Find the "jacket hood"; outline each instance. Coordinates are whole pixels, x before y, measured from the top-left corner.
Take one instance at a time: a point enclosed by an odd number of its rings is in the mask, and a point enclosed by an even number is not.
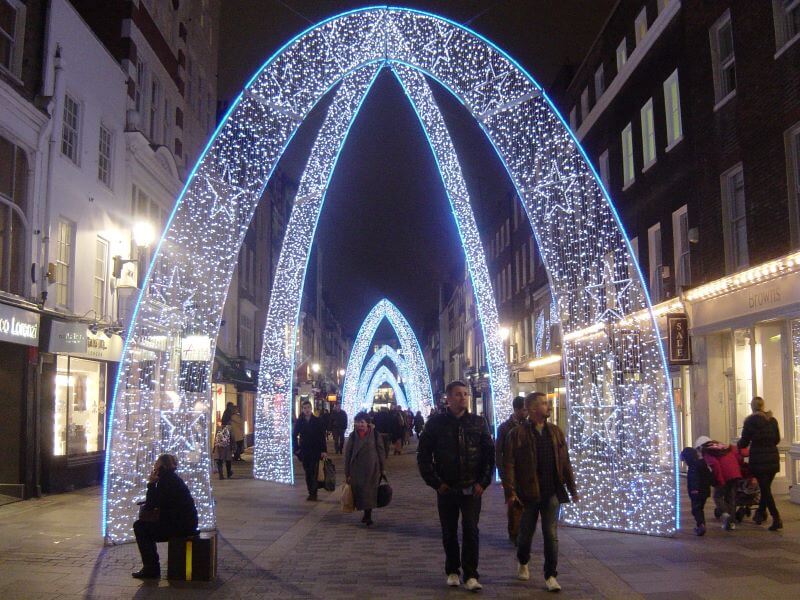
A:
[[[723,445],[718,442],[715,442],[707,446],[702,449],[703,453],[718,457],[724,456],[731,452],[731,445]]]

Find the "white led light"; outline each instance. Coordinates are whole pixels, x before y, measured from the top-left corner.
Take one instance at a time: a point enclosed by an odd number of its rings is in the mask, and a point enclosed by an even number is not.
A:
[[[263,66],[231,108],[190,175],[156,251],[129,328],[111,409],[103,501],[104,537],[110,543],[132,540],[131,526],[153,459],[164,451],[177,453],[181,472],[197,502],[201,529],[215,527],[208,455],[211,363],[225,300],[243,238],[265,186],[297,128],[322,97],[338,85],[302,177],[273,281],[260,368],[256,420],[255,477],[276,481],[293,482],[290,436],[293,367],[300,301],[310,247],[331,175],[353,120],[379,69],[387,64],[394,71],[417,112],[435,156],[458,225],[481,316],[493,391],[495,423],[510,413],[508,378],[485,261],[455,152],[425,75],[452,93],[477,120],[507,170],[525,208],[548,272],[562,330],[571,455],[583,501],[565,506],[564,519],[574,525],[665,535],[673,533],[678,521],[677,454],[674,411],[663,352],[642,279],[617,216],[586,156],[542,90],[524,70],[490,42],[464,27],[433,15],[407,9],[371,8],[346,13],[312,27],[287,44]],[[414,377],[427,376],[415,337],[412,351],[403,344],[404,357]],[[363,352],[357,370],[348,368],[344,387],[346,400],[354,404]],[[417,385],[427,406],[431,403],[430,383],[404,379],[404,385]],[[630,319],[638,311],[648,311],[650,319]],[[574,335],[589,328],[597,335]],[[767,268],[756,277],[770,276]]]
[[[383,364],[374,373],[370,381],[364,396],[361,400],[360,406],[356,406],[356,411],[368,409],[372,406],[374,398],[380,388],[384,385],[388,385],[394,390],[396,404],[406,409],[412,408],[407,401],[406,396],[400,384],[394,374]]]
[[[414,384],[416,380],[409,371],[404,359],[395,349],[388,345],[382,345],[370,358],[359,375],[357,398],[361,398],[361,404],[357,405],[357,409],[368,407],[374,394],[370,395],[368,389],[378,369],[383,367],[383,362],[394,364],[399,379],[403,381],[406,391],[405,396],[408,400],[406,406],[415,410],[420,410],[420,393]]]

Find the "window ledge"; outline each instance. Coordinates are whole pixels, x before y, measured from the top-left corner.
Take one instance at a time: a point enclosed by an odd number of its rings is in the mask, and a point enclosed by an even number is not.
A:
[[[717,102],[714,106],[713,111],[716,112],[725,105],[730,102],[730,100],[736,96],[736,90],[734,89],[723,98]]]
[[[645,165],[643,167],[641,171],[643,173],[647,172],[647,171],[655,165],[657,161],[657,159],[653,159],[652,161]]]
[[[786,41],[780,49],[778,49],[774,56],[774,59],[778,59],[784,52],[796,42],[800,39],[800,32],[793,36],[793,37]]]
[[[0,64],[0,71],[4,75],[10,79],[16,84],[20,86],[24,86],[23,80],[12,71],[7,68],[3,65]]]
[[[682,135],[672,142],[665,148],[665,152],[669,152],[677,146],[683,139],[683,135]]]

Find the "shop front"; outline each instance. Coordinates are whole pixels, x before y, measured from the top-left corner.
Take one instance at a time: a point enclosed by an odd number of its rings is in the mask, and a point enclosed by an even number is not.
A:
[[[785,492],[793,480],[797,484],[799,463],[791,455],[800,455],[800,428],[797,423],[800,412],[800,269],[794,269],[797,263],[786,258],[717,283],[717,288],[698,288],[689,294],[689,306],[694,358],[693,381],[694,388],[693,425],[695,432],[723,441],[734,442],[740,437],[744,420],[751,412],[750,401],[755,395],[764,398],[767,408],[778,421],[782,439],[779,445],[781,456],[781,471],[776,480],[776,490]],[[794,500],[800,502],[796,484]]]
[[[0,437],[3,441],[4,455],[0,465],[0,504],[35,496],[39,493],[36,477],[35,410],[36,387],[35,379],[39,338],[40,318],[38,313],[20,306],[14,306],[0,301],[0,401],[3,417],[0,421]]]
[[[41,370],[40,387],[41,396],[40,435],[42,490],[49,493],[59,492],[101,483],[105,454],[108,410],[113,392],[113,385],[122,351],[122,339],[119,335],[92,331],[83,323],[47,318],[44,325],[45,335],[42,340],[40,359]]]

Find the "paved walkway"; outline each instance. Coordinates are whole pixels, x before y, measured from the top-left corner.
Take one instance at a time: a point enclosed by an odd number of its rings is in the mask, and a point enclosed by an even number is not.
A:
[[[220,537],[218,580],[212,583],[139,582],[129,575],[141,565],[135,545],[103,547],[99,532],[100,492],[95,488],[0,507],[0,600],[103,598],[114,599],[248,598],[465,598],[470,592],[444,587],[443,557],[433,491],[425,487],[418,476],[412,447],[404,456],[389,458],[389,475],[395,491],[392,506],[375,512],[376,526],[369,530],[359,523],[360,513],[342,514],[334,495],[321,491],[321,503],[307,503],[302,485],[291,487],[252,480],[248,463],[237,467],[233,480],[215,481]],[[800,598],[800,508],[781,497],[779,501],[786,528],[778,534],[746,522],[734,533],[711,527],[705,539],[691,534],[691,517],[685,509],[684,530],[672,540],[561,527],[559,578],[565,598]],[[481,577],[484,597],[503,598],[547,597],[541,581],[541,535],[535,537],[530,582],[515,581],[515,555],[506,538],[501,489],[493,485],[486,493],[481,521]],[[161,544],[162,566],[166,571],[166,546]],[[342,476],[341,461],[336,456],[338,473]]]

